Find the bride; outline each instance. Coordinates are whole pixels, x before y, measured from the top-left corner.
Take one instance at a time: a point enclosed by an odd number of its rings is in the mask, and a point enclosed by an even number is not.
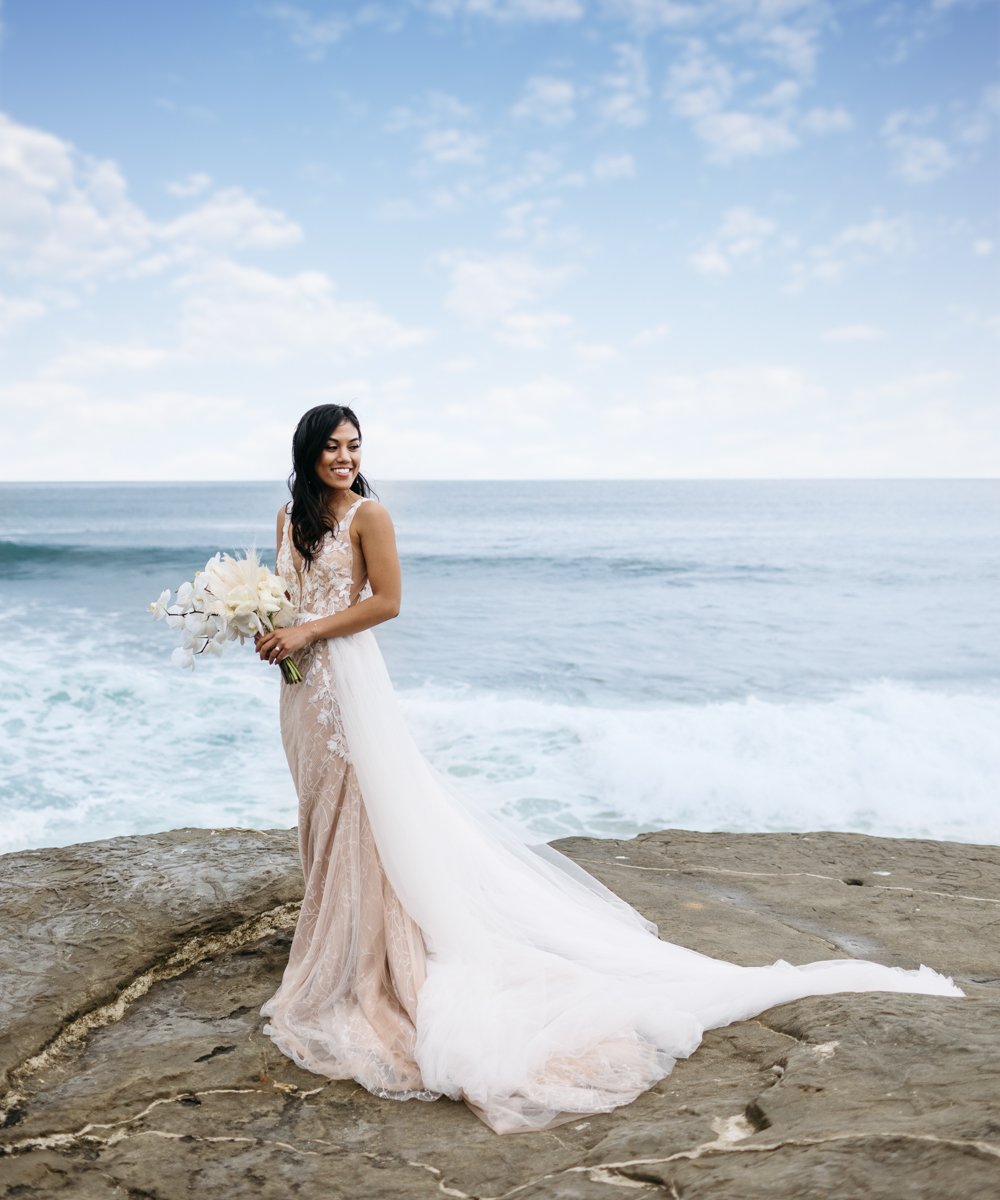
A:
[[[498,820],[465,806],[421,755],[404,723],[371,627],[398,615],[402,582],[391,519],[360,472],[362,429],[350,408],[324,404],[305,413],[294,432],[290,503],[277,514],[277,566],[298,609],[297,624],[256,638],[260,657],[273,664],[294,656],[304,681],[280,686],[280,731],[299,802],[298,833],[306,890],[281,986],[263,1006],[264,1031],[286,1055],[307,1070],[336,1079],[354,1079],[380,1098],[461,1100],[496,1133],[540,1130],[631,1102],[695,1050],[705,1030],[749,1017],[771,1006],[808,995],[871,990],[962,996],[952,981],[923,966],[912,971],[852,959],[743,968],[659,939],[657,927],[581,868],[547,845],[527,846]]]

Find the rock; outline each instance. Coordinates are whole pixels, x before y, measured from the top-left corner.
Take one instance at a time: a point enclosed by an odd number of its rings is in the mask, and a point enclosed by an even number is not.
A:
[[[259,1006],[279,985],[302,885],[294,831],[188,830],[4,855],[0,892],[6,917],[0,937],[0,1196],[166,1200],[197,1195],[257,1197],[510,1197],[519,1200],[585,1200],[643,1194],[718,1200],[824,1196],[977,1200],[1000,1191],[1000,848],[825,833],[742,835],[662,831],[623,841],[568,838],[556,844],[659,924],[662,937],[746,964],[856,955],[907,967],[923,962],[953,976],[968,994],[964,1000],[876,993],[803,999],[708,1035],[694,1056],[629,1106],[538,1134],[497,1137],[459,1103],[379,1100],[351,1081],[329,1081],[298,1069],[260,1032]]]

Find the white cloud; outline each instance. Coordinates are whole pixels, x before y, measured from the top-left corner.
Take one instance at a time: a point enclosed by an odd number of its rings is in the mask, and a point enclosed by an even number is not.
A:
[[[810,75],[814,70],[818,54],[819,29],[815,26],[796,26],[780,23],[768,26],[766,19],[760,23],[752,36],[760,42],[763,55],[802,75]],[[774,6],[765,4],[761,6],[765,13]],[[807,9],[814,6],[801,4],[800,8]]]
[[[351,27],[351,19],[341,13],[333,12],[323,16],[319,16],[298,5],[289,3],[271,4],[264,13],[273,18],[284,28],[292,43],[311,61],[318,61],[324,58],[331,48],[344,38]]]
[[[513,428],[529,432],[547,430],[562,431],[564,414],[573,410],[579,401],[584,399],[572,384],[554,375],[548,374],[540,377],[515,384],[503,384],[489,388],[468,414],[478,425],[482,421],[487,431],[501,432]],[[504,473],[528,469],[527,474],[531,477],[529,464],[522,457],[533,448],[517,448],[518,464],[504,462]],[[487,453],[492,459],[495,455],[494,447],[499,443],[489,437]],[[534,448],[535,452],[544,455],[551,453],[549,444]]]
[[[681,3],[676,0],[603,0],[603,8],[611,14],[622,18],[641,32],[648,32],[657,29],[678,27],[695,23],[704,15],[705,4]]]
[[[182,179],[171,181],[166,184],[166,190],[172,195],[184,198],[189,198],[201,194],[213,183],[211,176],[203,172],[190,173]]]
[[[474,109],[449,93],[430,91],[413,103],[395,106],[389,113],[384,126],[386,132],[394,133],[414,131],[420,134],[418,145],[421,158],[420,169],[424,171],[435,165],[479,165],[485,158],[486,138],[466,127],[475,117]],[[401,215],[416,215],[444,207],[440,203],[419,205],[410,200],[408,205],[413,211]]]
[[[569,269],[561,267],[541,267],[525,255],[451,254],[444,256],[443,262],[450,272],[450,285],[446,300],[447,308],[463,319],[474,323],[492,321],[521,306],[533,303],[543,294],[563,283],[569,276]]]
[[[122,370],[143,371],[160,367],[169,361],[170,355],[164,348],[141,343],[113,343],[81,342],[63,351],[42,370],[41,375],[46,378],[76,378]]]
[[[147,480],[152,476],[169,479],[274,478],[286,468],[290,414],[279,420],[266,411],[254,415],[244,396],[214,391],[152,388],[117,397],[53,379],[14,383],[0,389],[0,408],[17,415],[18,438],[0,440],[0,474],[6,478],[119,479]],[[51,431],[62,427],[72,435],[54,441]]]
[[[803,135],[814,136],[849,130],[853,120],[844,106],[814,106],[800,113],[804,84],[813,69],[823,17],[820,6],[807,1],[751,3],[720,1],[706,10],[727,32],[717,40],[727,45],[738,44],[743,54],[722,58],[704,37],[688,37],[680,56],[669,69],[664,95],[673,113],[691,122],[694,134],[705,144],[710,160],[721,164],[790,151],[799,146]],[[766,61],[762,67],[752,65],[754,54],[776,62],[785,75],[761,91],[761,83],[775,69]],[[800,28],[783,23],[779,19],[797,14],[806,23]]]
[[[625,440],[636,447],[628,460],[632,476],[726,478],[975,475],[994,475],[998,444],[995,410],[962,398],[961,375],[945,368],[931,366],[889,377],[872,385],[827,388],[811,371],[779,361],[660,375],[642,390],[643,403],[623,399],[610,413]]]
[[[764,362],[696,371],[663,373],[655,376],[643,390],[644,402],[641,406],[625,405],[616,420],[637,443],[630,467],[635,475],[691,477],[764,477],[794,474],[830,474],[829,453],[823,446],[823,416],[830,411],[831,394],[806,371],[794,365]]]
[[[724,165],[742,158],[778,153],[793,149],[799,145],[799,139],[791,130],[785,120],[756,113],[737,111],[708,113],[697,122],[695,129],[708,146],[710,159]]]
[[[978,238],[973,243],[972,248],[974,253],[978,256],[988,256],[992,254],[995,248],[994,242],[988,238]]]
[[[182,101],[178,101],[166,96],[157,96],[154,101],[155,105],[163,111],[183,117],[191,121],[201,124],[213,124],[218,122],[218,116],[215,111],[204,105]]]
[[[552,335],[569,329],[573,323],[572,317],[563,312],[552,310],[534,310],[536,311],[511,312],[504,315],[496,332],[498,340],[521,349],[540,350],[548,345]]]
[[[719,247],[714,243],[707,243],[690,256],[690,263],[698,273],[706,275],[727,275],[731,269],[730,261]]]
[[[935,114],[932,109],[922,113],[899,111],[890,114],[883,124],[881,132],[890,152],[893,173],[910,182],[923,183],[934,180],[950,171],[958,161],[947,144],[941,138],[927,135],[918,131],[932,121]]]
[[[157,239],[171,246],[179,246],[186,252],[208,248],[262,249],[267,250],[300,243],[303,236],[301,228],[279,210],[263,206],[240,188],[231,187],[216,192],[203,203],[180,217],[159,226],[156,231]]]
[[[877,326],[861,323],[856,323],[830,328],[822,334],[824,340],[837,343],[856,343],[871,342],[881,340],[885,337],[884,331]]]
[[[424,94],[418,104],[397,105],[390,110],[384,126],[386,131],[392,133],[414,129],[423,130],[452,124],[470,119],[474,114],[473,108],[450,94],[432,90]]]
[[[709,51],[703,42],[693,39],[688,45],[685,56],[674,65],[669,72],[666,93],[676,114],[696,121],[708,114],[718,112],[727,104],[735,88],[735,78],[729,66],[721,59]]]
[[[951,368],[924,368],[918,370],[910,371],[879,384],[865,386],[855,390],[856,397],[863,398],[867,402],[906,401],[932,393],[953,393],[956,385],[963,379],[961,373]]]
[[[17,327],[25,323],[38,319],[46,313],[46,305],[39,300],[15,297],[8,297],[0,293],[0,339],[6,337]]]
[[[575,114],[576,86],[569,80],[542,75],[530,78],[525,85],[520,98],[510,110],[515,118],[533,120],[552,127],[566,125],[574,119]]]
[[[961,113],[957,125],[958,136],[962,142],[974,146],[986,142],[993,134],[1000,123],[1000,84],[991,84],[984,87],[979,100],[972,110]]]
[[[614,46],[616,69],[606,74],[602,80],[605,90],[605,95],[599,106],[600,117],[607,123],[632,127],[644,124],[648,117],[647,104],[650,92],[645,56],[640,46],[628,43],[621,43]]]
[[[564,313],[538,307],[540,300],[567,280],[571,273],[568,267],[542,267],[526,255],[498,255],[451,253],[441,259],[451,275],[445,301],[446,307],[465,322],[488,330],[501,340],[523,348],[537,349],[544,345],[551,335],[567,328],[571,322]]]
[[[302,240],[301,228],[280,210],[265,207],[237,186],[219,190],[185,213],[169,221],[155,222],[131,200],[127,183],[116,163],[87,156],[53,134],[19,124],[0,114],[0,184],[5,194],[0,216],[0,254],[9,272],[59,284],[91,284],[101,278],[161,272],[173,263],[206,250],[274,250]],[[207,175],[182,180],[181,187],[193,193],[193,179],[199,191]]]
[[[893,254],[906,249],[909,244],[909,233],[905,219],[898,217],[875,216],[867,221],[846,226],[836,234],[831,244],[835,247],[860,247],[886,254]]]
[[[573,347],[574,353],[586,364],[590,366],[598,366],[619,358],[619,352],[617,347],[610,343],[602,342],[576,342]]]
[[[658,344],[665,340],[671,335],[672,329],[671,322],[663,321],[639,330],[629,340],[629,345],[636,347],[641,347]]]
[[[739,44],[746,53],[758,56],[804,78],[811,77],[816,67],[822,34],[836,19],[836,9],[824,0],[717,0],[707,6],[714,19],[725,28],[726,40]]]
[[[795,105],[799,100],[802,89],[801,83],[793,79],[784,79],[775,84],[770,91],[758,97],[754,102],[755,106],[760,107],[778,109],[787,109]]]
[[[91,278],[128,264],[147,248],[153,236],[153,224],[129,198],[125,181],[116,163],[79,154],[70,144],[47,132],[23,125],[0,113],[0,183],[5,197],[0,216],[0,256],[9,270],[34,276],[51,276],[61,280]]]
[[[836,106],[831,108],[815,107],[808,110],[803,114],[800,120],[800,127],[807,132],[820,135],[830,133],[843,132],[853,128],[853,119],[848,111],[842,106]]]
[[[737,206],[726,211],[714,237],[695,252],[690,260],[695,269],[703,274],[727,274],[738,260],[752,261],[757,258],[763,246],[774,237],[777,230],[776,222],[757,213],[749,207]]]
[[[483,162],[485,142],[483,138],[472,133],[454,128],[428,131],[421,140],[421,146],[428,157],[436,163],[474,165]]]
[[[633,156],[627,152],[617,154],[606,154],[595,160],[591,168],[591,173],[594,179],[602,182],[634,177],[636,173],[636,168]]]
[[[574,21],[583,17],[585,10],[581,0],[424,0],[424,7],[434,13],[444,16],[451,16],[461,13],[490,19],[500,22],[518,22]]]
[[[552,231],[552,216],[560,208],[561,202],[557,197],[549,196],[531,200],[525,200],[506,207],[502,214],[502,223],[497,236],[505,241],[528,242],[543,245],[554,239]]]
[[[840,278],[849,267],[862,265],[877,256],[900,256],[909,253],[913,240],[909,224],[904,218],[878,215],[866,221],[854,223],[844,227],[826,241],[806,248],[799,258],[792,263],[790,290],[798,290],[807,279],[832,280]]]
[[[426,340],[426,331],[404,326],[370,302],[339,298],[332,280],[321,271],[304,271],[287,277],[222,259],[207,262],[179,278],[175,285],[181,299],[180,331],[183,350],[204,360],[221,359],[265,363],[281,361],[300,351],[335,361],[409,347]]]
[[[671,373],[658,376],[653,407],[674,416],[697,414],[703,418],[717,418],[730,415],[737,416],[743,421],[756,420],[768,414],[783,414],[813,403],[826,395],[826,390],[800,368],[783,364],[754,364],[743,366],[711,369],[700,373]]]
[[[691,40],[684,57],[673,66],[669,74],[665,94],[674,113],[691,121],[696,136],[706,145],[710,160],[725,165],[739,159],[786,151],[798,145],[798,138],[791,128],[794,102],[798,95],[799,85],[793,81],[783,81],[754,102],[766,111],[744,111],[728,107],[739,83],[732,69],[700,40]]]

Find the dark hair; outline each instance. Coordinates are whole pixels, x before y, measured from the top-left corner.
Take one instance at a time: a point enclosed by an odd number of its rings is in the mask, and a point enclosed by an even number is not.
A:
[[[301,417],[295,430],[292,444],[293,468],[287,482],[292,498],[290,511],[293,543],[308,568],[328,531],[336,528],[336,520],[329,511],[327,503],[327,488],[315,474],[315,464],[334,429],[344,422],[353,424],[361,438],[361,428],[355,413],[349,407],[327,404],[313,407]],[[373,488],[359,471],[350,489],[364,497],[374,496]]]

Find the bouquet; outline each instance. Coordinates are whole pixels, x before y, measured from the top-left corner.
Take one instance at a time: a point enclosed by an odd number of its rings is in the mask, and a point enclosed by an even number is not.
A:
[[[169,588],[148,606],[155,620],[164,619],[168,627],[182,631],[182,645],[173,651],[172,662],[183,667],[193,667],[196,654],[221,654],[226,641],[241,640],[292,625],[296,611],[288,599],[284,580],[269,571],[260,561],[255,550],[246,550],[242,560],[220,552],[208,560],[203,571],[196,572],[194,579],[179,584],[173,604]],[[287,683],[299,682],[302,676],[295,662],[287,656],[279,664]]]

